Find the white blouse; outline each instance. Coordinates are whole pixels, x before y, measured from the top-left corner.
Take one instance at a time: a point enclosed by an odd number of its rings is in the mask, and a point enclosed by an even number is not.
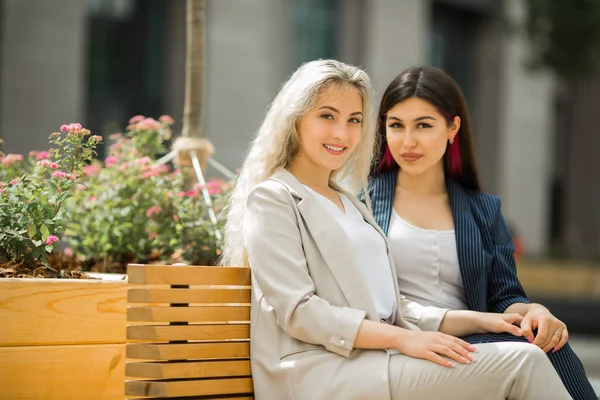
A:
[[[330,200],[304,184],[311,195],[315,197],[335,219],[343,229],[353,246],[357,262],[360,268],[367,287],[372,296],[374,305],[380,319],[393,324],[396,307],[396,297],[392,274],[385,241],[379,232],[365,220],[360,212],[352,202],[342,193],[338,193],[345,208],[345,212]]]
[[[395,266],[397,272],[400,292],[408,298],[421,304],[451,309],[468,309],[463,283],[458,260],[454,230],[426,230],[410,224],[404,220],[393,209],[388,233],[388,237]]]

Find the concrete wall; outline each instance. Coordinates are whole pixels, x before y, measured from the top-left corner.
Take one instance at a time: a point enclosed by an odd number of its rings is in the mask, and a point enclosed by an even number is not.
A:
[[[64,123],[76,122],[82,117],[83,84],[84,74],[83,61],[84,57],[85,19],[86,2],[78,0],[56,0],[50,1],[22,0],[6,0],[0,4],[3,8],[1,15],[3,19],[0,25],[3,31],[0,35],[2,54],[0,58],[0,134],[5,141],[6,152],[17,153],[25,153],[35,149],[40,150],[48,148],[48,136]]]
[[[511,221],[525,241],[526,249],[534,253],[546,250],[548,239],[550,181],[551,169],[549,164],[552,145],[554,113],[553,106],[554,87],[552,78],[546,73],[533,74],[525,70],[524,63],[527,47],[520,37],[512,36],[505,39],[505,45],[501,62],[502,74],[502,89],[499,108],[501,118],[499,119],[498,170],[499,193],[502,199],[504,215]],[[505,14],[513,18],[522,18],[522,0],[506,0]]]

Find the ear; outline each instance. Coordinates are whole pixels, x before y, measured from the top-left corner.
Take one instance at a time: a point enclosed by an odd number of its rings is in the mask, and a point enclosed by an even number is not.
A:
[[[448,135],[448,139],[452,141],[454,140],[460,129],[461,124],[461,120],[459,116],[455,116],[452,122],[449,127]]]

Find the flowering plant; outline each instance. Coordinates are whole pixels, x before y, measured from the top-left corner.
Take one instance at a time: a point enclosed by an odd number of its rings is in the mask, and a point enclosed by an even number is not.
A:
[[[33,268],[46,263],[47,254],[53,251],[64,230],[65,212],[63,205],[73,193],[76,185],[83,184],[84,175],[82,169],[94,157],[96,146],[102,141],[102,137],[94,135],[77,123],[63,125],[60,132],[53,133],[49,138],[50,144],[55,146],[48,151],[30,153],[26,160],[24,156],[14,154],[0,155],[0,261],[5,264],[16,265]]]
[[[114,143],[110,146],[108,155],[103,163],[97,162],[83,169],[89,180],[85,186],[79,186],[75,194],[68,202],[69,221],[66,240],[77,255],[85,259],[88,266],[102,271],[123,272],[128,262],[151,262],[157,260],[165,262],[185,261],[196,264],[214,263],[220,252],[221,244],[215,233],[215,229],[220,227],[220,221],[215,228],[209,217],[208,208],[202,200],[198,185],[191,190],[184,190],[184,178],[180,171],[171,171],[169,166],[156,164],[157,155],[165,152],[164,141],[170,137],[173,118],[164,115],[158,120],[141,116],[131,118],[124,134],[117,134],[110,136]],[[217,212],[227,198],[229,186],[221,182],[209,182],[209,190]]]

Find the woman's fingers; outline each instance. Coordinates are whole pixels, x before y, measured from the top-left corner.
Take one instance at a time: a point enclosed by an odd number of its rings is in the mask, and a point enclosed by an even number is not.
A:
[[[460,346],[468,351],[473,352],[477,350],[476,347],[469,343],[465,341],[454,336],[448,335],[444,335],[444,338],[453,342]]]
[[[467,364],[471,361],[467,358],[458,353],[451,348],[446,345],[439,345],[435,347],[434,346],[433,351],[438,354],[445,356],[457,362],[463,364]]]
[[[557,351],[561,348],[567,343],[569,336],[567,329],[566,328],[562,331],[562,335],[560,340],[558,344],[554,347],[552,351],[553,353]]]
[[[446,367],[453,367],[455,364],[433,351],[431,351],[427,353],[425,358],[433,362]]]

